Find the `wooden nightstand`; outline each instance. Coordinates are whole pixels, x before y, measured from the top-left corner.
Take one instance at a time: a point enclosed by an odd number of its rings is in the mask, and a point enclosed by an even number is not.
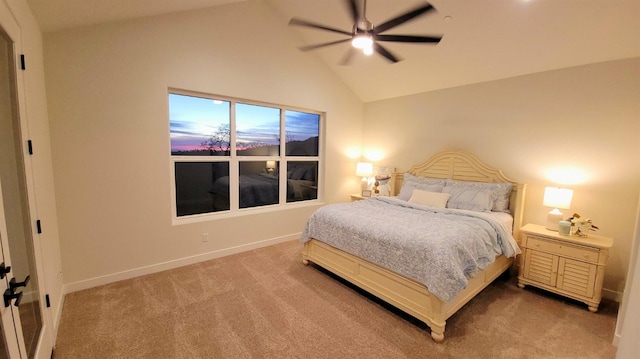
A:
[[[604,273],[613,239],[589,234],[588,238],[572,235],[561,235],[557,232],[548,230],[542,225],[528,224],[520,229],[522,254],[520,256],[520,272],[518,278],[518,287],[523,288],[527,285],[531,285],[586,303],[590,312],[596,312],[600,303]]]
[[[366,199],[369,197],[364,197],[359,194],[351,194],[350,196],[351,202],[359,201],[360,200]]]

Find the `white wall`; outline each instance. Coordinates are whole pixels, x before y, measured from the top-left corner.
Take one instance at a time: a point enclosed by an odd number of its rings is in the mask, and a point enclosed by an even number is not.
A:
[[[171,222],[170,153],[167,88],[172,87],[326,111],[325,154],[325,202],[345,201],[358,184],[354,172],[356,159],[348,157],[349,151],[360,148],[364,107],[360,100],[312,55],[298,51],[287,29],[287,19],[278,18],[261,2],[252,1],[169,15],[67,30],[46,34],[44,42],[56,185],[65,282],[73,290],[185,263],[172,261],[206,254],[210,257],[274,241],[296,238],[315,206],[228,219],[173,226]],[[209,242],[203,243],[200,238],[202,232],[209,232]]]
[[[640,197],[639,199],[639,207],[636,215],[635,234],[630,253],[630,263],[622,301],[618,314],[613,344],[617,346],[619,345],[616,357],[622,359],[635,357],[631,354],[640,352],[640,342],[636,340],[636,334],[640,329],[640,257],[638,252],[640,247]]]
[[[514,179],[529,184],[524,221],[543,223],[548,209],[541,206],[543,187],[553,184],[546,176],[549,170],[569,164],[587,171],[587,182],[570,186],[575,190],[572,208],[567,213],[575,211],[591,218],[603,229],[598,233],[616,239],[604,283],[610,297],[623,290],[636,206],[630,199],[638,196],[640,126],[637,96],[639,59],[629,59],[548,72],[363,104],[333,74],[310,54],[298,52],[286,29],[286,19],[279,18],[260,2],[248,2],[183,13],[61,31],[45,35],[45,58],[65,282],[77,289],[119,277],[115,274],[180,259],[259,243],[296,237],[314,207],[178,226],[171,226],[169,148],[166,87],[174,87],[327,111],[326,144],[326,202],[342,201],[358,186],[352,172],[356,160],[348,155],[359,148],[364,133],[365,149],[383,154],[379,164],[405,169],[441,148],[453,147],[468,150]],[[220,234],[205,244],[199,240],[202,232]]]
[[[592,219],[601,229],[598,234],[615,239],[604,281],[605,295],[613,298],[622,292],[629,262],[639,190],[640,164],[640,57],[559,70],[373,102],[365,104],[364,150],[379,152],[385,157],[377,163],[405,170],[442,148],[457,148],[471,152],[491,166],[502,170],[509,178],[528,184],[524,217],[525,222],[544,224],[549,209],[542,206],[543,187],[556,184],[546,176],[551,169],[569,167],[583,170],[588,175],[585,183],[567,186],[574,189],[572,209],[562,211],[570,216],[574,211]]]

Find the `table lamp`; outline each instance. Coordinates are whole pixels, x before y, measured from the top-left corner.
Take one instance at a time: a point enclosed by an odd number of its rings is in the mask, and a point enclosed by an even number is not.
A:
[[[546,227],[548,230],[558,231],[559,227],[559,221],[563,219],[563,213],[558,209],[570,209],[573,192],[574,190],[554,187],[546,187],[544,194],[543,205],[554,209],[548,213]]]
[[[273,173],[276,167],[276,161],[272,160],[268,160],[267,162],[266,160],[266,168],[268,173]]]
[[[362,177],[361,186],[361,190],[365,190],[369,188],[369,179],[373,174],[373,167],[372,163],[364,162],[359,162],[357,163],[356,172],[356,176]]]

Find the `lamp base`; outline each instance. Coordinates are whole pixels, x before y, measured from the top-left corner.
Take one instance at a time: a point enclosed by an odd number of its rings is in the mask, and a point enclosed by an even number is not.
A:
[[[369,181],[367,177],[362,177],[361,184],[361,190],[368,190],[369,188]]]
[[[563,215],[558,209],[554,209],[548,213],[546,225],[546,229],[554,231],[558,231],[559,229],[559,221],[563,219]]]

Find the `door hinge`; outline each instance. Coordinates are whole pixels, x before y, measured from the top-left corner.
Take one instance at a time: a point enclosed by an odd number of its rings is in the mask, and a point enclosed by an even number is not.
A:
[[[41,221],[39,219],[36,221],[36,225],[37,233],[40,234],[42,233]]]
[[[49,308],[51,307],[50,298],[48,294],[45,295],[46,307]]]
[[[33,147],[32,140],[28,140],[27,142],[28,146],[28,151],[29,155],[33,155]]]
[[[22,70],[26,70],[25,54],[21,54],[20,57],[21,68]]]

